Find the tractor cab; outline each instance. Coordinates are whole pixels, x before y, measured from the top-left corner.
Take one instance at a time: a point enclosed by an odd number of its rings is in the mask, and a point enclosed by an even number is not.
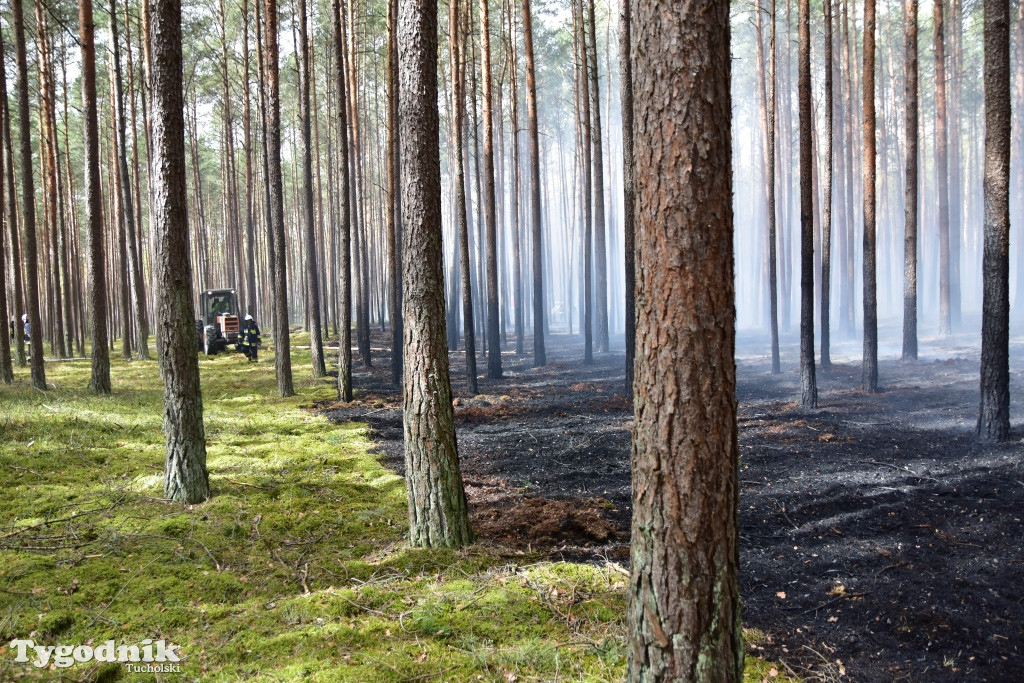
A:
[[[199,317],[196,322],[199,346],[207,356],[226,350],[230,344],[238,348],[240,323],[237,296],[234,289],[217,289],[200,292]]]

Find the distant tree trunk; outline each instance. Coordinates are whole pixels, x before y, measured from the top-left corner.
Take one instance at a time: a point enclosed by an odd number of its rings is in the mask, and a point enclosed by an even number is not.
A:
[[[950,287],[950,233],[948,174],[948,157],[947,110],[944,23],[943,7],[945,0],[934,0],[934,38],[936,94],[936,157],[938,188],[938,208],[940,260],[939,264],[940,304],[940,335],[951,335]]]
[[[311,77],[307,20],[307,0],[298,0],[299,46],[299,103],[302,144],[303,199],[303,220],[306,245],[305,258],[309,304],[307,308],[310,321],[312,372],[314,379],[327,375],[323,354],[323,338],[321,326],[320,277],[314,210],[311,126],[310,103],[310,81]]]
[[[830,346],[831,268],[833,220],[833,192],[834,90],[833,37],[832,0],[823,0],[825,41],[824,48],[825,92],[824,96],[825,112],[825,170],[823,184],[823,198],[824,198],[821,247],[821,289],[820,312],[821,346],[820,361],[823,372],[831,371]]]
[[[344,36],[341,0],[332,0],[332,12],[335,80],[337,92],[338,141],[340,158],[338,162],[339,188],[340,252],[341,256],[339,289],[341,298],[340,312],[341,316],[338,367],[338,390],[339,400],[350,403],[353,399],[351,338],[352,310],[351,227],[351,198],[349,172],[350,167],[346,97],[346,81]]]
[[[437,0],[409,0],[399,4],[399,50],[402,172],[404,304],[406,351],[404,405],[406,484],[408,493],[411,545],[428,547],[462,547],[473,540],[459,465],[452,411],[444,310],[439,129],[437,98]]]
[[[486,248],[487,310],[487,353],[488,367],[487,378],[500,380],[502,373],[498,283],[495,182],[493,140],[492,88],[493,84],[491,62],[489,8],[488,0],[480,0],[482,69],[483,145],[483,202]]]
[[[634,119],[631,44],[631,17],[630,0],[621,0],[619,20],[619,51],[621,114],[623,141],[623,195],[625,283],[625,391],[628,396],[633,396],[635,346],[636,333],[635,322],[635,239],[634,216],[635,196],[633,123]]]
[[[984,59],[985,135],[983,298],[981,369],[981,395],[977,432],[978,439],[1001,443],[1010,437],[1009,345],[1009,270],[1010,223],[1009,208],[1011,131],[1010,64],[1010,20],[1008,0],[984,0]]]
[[[275,354],[278,391],[283,398],[294,394],[290,353],[288,297],[287,286],[287,265],[283,202],[284,196],[281,165],[281,142],[279,73],[278,56],[278,24],[276,0],[265,0],[265,64],[269,120],[267,125],[268,177],[271,199],[271,218],[274,248],[276,255],[273,277],[275,281],[275,325],[277,329]]]
[[[151,111],[150,170],[150,200],[156,246],[155,273],[157,300],[158,355],[165,388],[163,429],[166,437],[164,497],[190,504],[202,502],[211,496],[206,465],[206,452],[194,316],[192,279],[188,251],[188,221],[185,164],[182,77],[181,14],[180,0],[149,0],[149,39],[153,56],[150,72]]]
[[[34,388],[45,391],[47,387],[43,361],[42,329],[39,301],[39,275],[36,233],[35,194],[33,174],[31,120],[29,112],[29,99],[31,92],[29,88],[23,5],[22,0],[12,0],[11,6],[15,37],[20,134],[21,169],[24,231],[24,243],[26,266],[25,278],[26,284],[26,304],[30,328],[31,382]]]
[[[587,0],[587,14],[584,18],[584,46],[589,52],[587,63],[589,68],[590,94],[592,101],[591,138],[593,147],[594,247],[595,266],[597,343],[598,352],[607,352],[609,348],[608,292],[606,230],[604,192],[603,149],[600,110],[600,103],[597,50],[596,43],[595,0]],[[588,26],[590,39],[588,49],[586,39]]]
[[[738,446],[736,420],[732,186],[729,3],[717,2],[676,3],[672,0],[632,0],[634,39],[632,55],[634,68],[637,247],[637,343],[649,351],[637,356],[632,461],[633,507],[630,596],[628,611],[628,681],[739,681],[744,673],[738,582]]]
[[[950,316],[952,329],[959,329],[961,322],[961,247],[963,224],[961,161],[961,131],[960,118],[961,114],[962,42],[963,9],[961,0],[949,0],[950,19],[948,35],[949,57],[947,89],[948,93],[948,162],[950,265]]]
[[[108,316],[107,297],[104,275],[106,268],[103,244],[103,199],[101,193],[99,161],[99,132],[96,81],[94,27],[92,0],[80,0],[79,7],[80,42],[82,58],[82,109],[85,168],[84,186],[86,205],[88,268],[88,299],[92,317],[92,349],[90,390],[96,393],[111,394],[110,366],[107,333]]]
[[[764,141],[765,169],[765,180],[767,187],[769,231],[768,240],[770,323],[772,366],[772,374],[781,374],[779,339],[777,231],[775,139],[776,97],[775,90],[777,64],[776,35],[776,9],[775,0],[770,0],[769,19],[769,47],[768,90],[763,99],[765,103],[761,115],[762,137]],[[758,51],[759,73],[764,74],[764,59],[762,41],[763,8],[761,4],[762,0],[757,0]]]
[[[471,274],[466,183],[465,174],[463,136],[466,122],[465,99],[465,49],[461,40],[460,11],[459,0],[450,0],[449,31],[451,41],[450,52],[453,93],[454,136],[455,148],[453,157],[455,178],[454,187],[459,248],[459,262],[462,285],[462,302],[467,381],[470,393],[474,395],[478,393],[473,305],[473,286]]]
[[[919,89],[918,44],[918,0],[905,0],[905,103],[905,144],[906,150],[904,211],[905,215],[904,244],[904,301],[902,358],[906,361],[918,359],[917,310],[918,283],[917,262],[918,238],[918,159],[919,153],[918,130],[918,93]]]
[[[0,367],[0,380],[5,384],[12,384],[14,379],[11,354],[11,341],[6,328],[8,322],[5,318],[3,322],[5,329],[0,330]],[[7,262],[4,236],[0,230],[0,312],[8,312],[7,283]],[[4,168],[5,164],[4,156],[0,152],[0,179],[5,173],[10,173],[12,169]],[[0,190],[0,217],[3,213],[5,200],[2,190]],[[15,338],[18,331],[16,323],[13,330]],[[16,310],[11,320],[16,320]],[[0,71],[4,63],[0,61]]]
[[[581,137],[581,160],[583,219],[583,291],[584,365],[593,364],[593,234],[592,167],[591,163],[592,147],[590,119],[591,120],[588,70],[587,63],[588,57],[585,38],[586,28],[583,0],[573,0],[574,16],[574,27],[577,56],[578,113]]]
[[[141,260],[137,245],[135,213],[130,176],[130,170],[127,162],[126,119],[120,60],[120,53],[117,24],[117,2],[112,0],[110,8],[110,24],[112,36],[116,108],[116,140],[118,175],[127,241],[126,250],[136,317],[136,353],[139,360],[148,360],[150,356],[148,344],[148,329],[145,285],[143,278]]]
[[[253,185],[254,181],[252,165],[252,155],[250,83],[249,23],[249,9],[248,0],[242,0],[242,23],[243,29],[242,52],[243,132],[245,188],[245,251],[245,280],[246,310],[250,313],[255,313],[261,297],[257,297],[256,262],[256,243],[255,223],[256,193]]]
[[[388,190],[386,212],[389,268],[391,275],[390,281],[389,314],[391,319],[392,341],[391,357],[392,383],[401,384],[403,371],[403,342],[401,245],[402,241],[401,226],[399,135],[399,105],[398,89],[399,79],[397,59],[398,54],[397,33],[398,0],[388,0],[388,137],[387,160]],[[461,193],[462,184],[456,184],[456,192]],[[461,141],[461,127],[456,133]],[[468,287],[468,279],[463,281]]]
[[[16,209],[17,201],[14,173],[13,147],[6,75],[4,66],[0,71],[0,106],[2,117],[2,128],[3,138],[0,153],[4,155],[5,172],[4,176],[5,186],[0,191],[7,191],[6,216],[11,244],[12,281],[14,296],[14,313],[16,328],[21,324],[20,317],[25,311],[25,302],[20,242]],[[24,334],[15,334],[15,342],[13,346],[13,362],[23,368],[27,362],[25,353]],[[4,55],[4,44],[0,33],[0,66],[6,63]]]
[[[862,387],[868,393],[876,393],[878,388],[877,332],[876,269],[876,147],[875,94],[875,0],[866,0],[864,19],[864,72],[863,76],[864,146],[864,225],[863,248],[863,301],[864,311],[863,364]]]
[[[522,0],[523,33],[527,104],[527,119],[529,134],[531,214],[531,229],[533,282],[532,286],[533,300],[533,315],[534,367],[540,367],[546,364],[544,286],[542,250],[542,216],[539,136],[537,106],[537,95],[531,9],[530,0]]]
[[[524,282],[522,262],[521,217],[522,179],[522,167],[520,137],[518,61],[518,44],[514,6],[510,5],[508,10],[509,37],[507,55],[510,68],[511,109],[510,113],[511,125],[511,163],[513,188],[510,196],[512,237],[513,267],[512,288],[515,311],[514,324],[516,339],[516,355],[521,357],[524,353],[525,318],[523,298]]]
[[[813,124],[811,102],[810,16],[809,0],[799,0],[798,19],[799,48],[798,85],[800,144],[800,208],[801,230],[801,303],[800,344],[801,406],[806,409],[817,409],[817,392],[814,351],[814,230],[812,160],[813,156],[812,137]]]

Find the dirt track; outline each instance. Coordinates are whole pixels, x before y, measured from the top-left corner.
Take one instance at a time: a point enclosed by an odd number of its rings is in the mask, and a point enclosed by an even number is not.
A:
[[[764,649],[802,675],[828,680],[885,681],[1019,680],[1024,660],[1024,551],[1021,530],[1024,507],[1024,459],[1020,441],[996,448],[977,446],[972,436],[977,407],[977,351],[947,344],[930,350],[938,359],[908,364],[881,361],[883,393],[871,397],[859,391],[860,365],[837,363],[830,374],[819,373],[820,409],[808,414],[792,402],[798,391],[795,359],[783,358],[788,372],[773,378],[758,339],[737,353],[741,473],[741,586],[745,624],[768,634]],[[531,369],[528,360],[505,354],[506,379],[480,382],[481,396],[467,398],[459,352],[451,357],[460,455],[475,526],[483,538],[511,546],[547,549],[555,557],[627,564],[630,502],[629,455],[632,410],[623,393],[622,353],[600,355],[593,366],[583,367],[578,342],[554,339],[546,368]],[[388,464],[402,472],[400,395],[387,382],[387,352],[379,352],[374,370],[356,370],[357,403],[330,411],[332,419],[369,421]],[[1021,373],[1013,372],[1014,416],[1024,391]]]

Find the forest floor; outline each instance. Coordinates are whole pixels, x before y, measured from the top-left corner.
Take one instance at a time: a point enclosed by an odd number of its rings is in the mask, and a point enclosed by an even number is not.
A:
[[[1024,451],[1019,440],[998,448],[978,445],[973,438],[978,399],[978,353],[976,336],[921,340],[921,361],[897,362],[899,349],[882,344],[879,395],[860,391],[859,342],[836,343],[831,372],[818,372],[819,410],[801,410],[796,357],[783,355],[784,374],[772,377],[765,339],[743,339],[737,349],[740,446],[741,593],[751,649],[809,680],[896,681],[1020,681],[1024,643]],[[578,338],[549,337],[547,366],[530,368],[530,340],[525,358],[503,353],[504,380],[480,380],[480,395],[467,396],[463,352],[453,354],[452,376],[461,466],[475,528],[485,540],[559,559],[629,567],[631,405],[623,393],[622,351],[595,355],[595,364],[584,367]],[[400,393],[390,384],[386,341],[374,339],[374,367],[355,369],[356,403],[328,411],[331,420],[367,422],[388,466],[403,471]],[[1014,338],[1011,351],[1013,416],[1024,410],[1024,339]]]

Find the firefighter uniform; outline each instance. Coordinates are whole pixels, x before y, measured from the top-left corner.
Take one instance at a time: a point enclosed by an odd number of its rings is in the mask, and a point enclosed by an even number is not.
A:
[[[258,350],[261,334],[259,329],[251,315],[246,315],[241,329],[239,333],[239,344],[243,352],[248,358],[250,362],[257,362],[258,358]]]

